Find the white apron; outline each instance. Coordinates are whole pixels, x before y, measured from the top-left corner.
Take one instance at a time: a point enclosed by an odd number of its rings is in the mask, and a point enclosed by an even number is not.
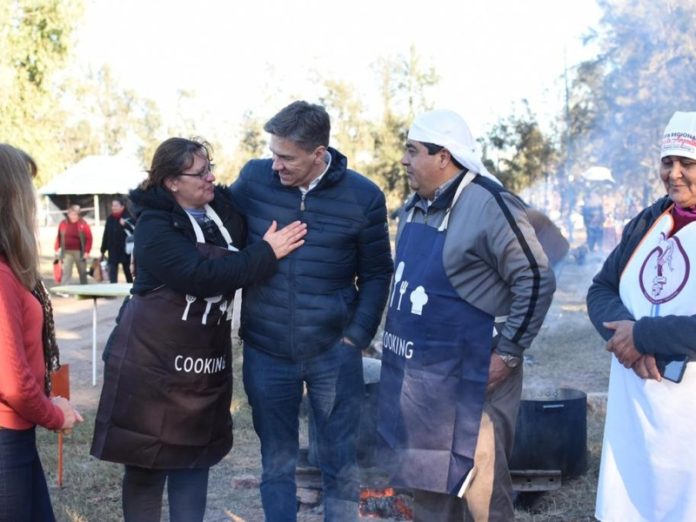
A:
[[[696,521],[696,362],[689,363],[680,384],[669,381],[643,380],[612,357],[607,410],[595,517],[606,522],[672,521]],[[622,274],[619,287],[620,299],[637,320],[645,316],[692,315],[696,313],[696,222],[692,222],[670,237],[673,221],[668,209],[653,225],[634,252]]]

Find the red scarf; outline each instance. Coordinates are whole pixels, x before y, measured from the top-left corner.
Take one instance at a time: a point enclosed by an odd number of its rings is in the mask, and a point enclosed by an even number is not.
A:
[[[673,217],[674,221],[674,227],[672,231],[672,234],[676,233],[682,228],[691,222],[696,220],[696,207],[688,208],[682,208],[675,204],[673,208],[671,213]]]

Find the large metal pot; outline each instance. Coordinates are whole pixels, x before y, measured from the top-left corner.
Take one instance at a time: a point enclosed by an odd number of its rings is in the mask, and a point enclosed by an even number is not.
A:
[[[586,394],[580,390],[568,388],[532,390],[524,390],[517,420],[515,441],[509,465],[511,470],[559,470],[563,478],[579,476],[587,470],[587,422],[586,418],[587,404]]]

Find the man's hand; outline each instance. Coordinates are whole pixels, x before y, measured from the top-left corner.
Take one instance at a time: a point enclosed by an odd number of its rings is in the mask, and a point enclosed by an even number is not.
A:
[[[662,379],[656,363],[654,355],[643,355],[633,364],[632,368],[636,374],[643,379],[656,379],[659,383]]]
[[[618,360],[625,368],[630,369],[633,365],[642,355],[635,347],[633,336],[633,331],[634,321],[626,320],[606,322],[602,324],[607,328],[615,331],[611,339],[606,343],[606,349],[614,354]]]
[[[501,357],[493,351],[491,358],[489,369],[489,377],[487,387],[487,391],[491,391],[507,378],[509,377],[513,370],[507,366]]]

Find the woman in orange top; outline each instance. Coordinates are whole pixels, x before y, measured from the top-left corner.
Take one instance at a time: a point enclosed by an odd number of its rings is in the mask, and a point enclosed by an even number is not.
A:
[[[38,272],[38,250],[35,232],[35,195],[31,179],[36,173],[36,164],[26,153],[6,144],[0,144],[0,254],[0,521],[54,521],[46,482],[36,448],[35,429],[36,424],[52,430],[69,430],[83,419],[65,398],[58,397],[50,398],[50,373],[59,367],[50,302]]]

